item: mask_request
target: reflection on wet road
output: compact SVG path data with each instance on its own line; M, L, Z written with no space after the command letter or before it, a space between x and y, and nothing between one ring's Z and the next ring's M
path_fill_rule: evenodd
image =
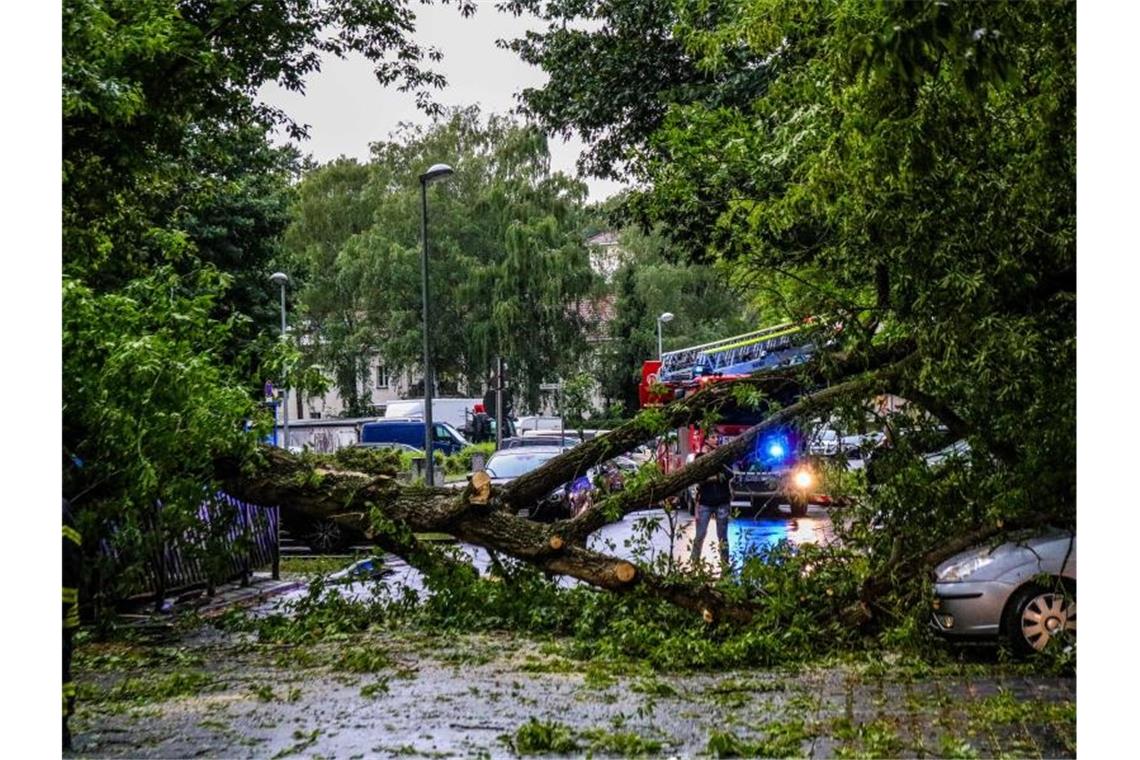
M824 545L834 540L830 517L824 509L811 505L806 516L793 519L784 508L782 512L753 517L736 516L729 521L728 536L730 560L738 568L744 558L758 554L784 540L794 545L809 543ZM687 522L682 525L681 542L673 549L676 560L687 564L695 531L695 519L688 515ZM710 568L717 563L718 550L714 517L710 524L701 555L702 562Z
M648 565L666 561L671 557L673 568L688 568L696 522L691 514L681 511L674 514L672 522L663 510L647 510L627 515L622 521L605 526L587 540L588 548ZM804 518L791 518L786 511L762 517L734 517L729 523L730 558L734 567L739 567L744 557L752 555L784 539L794 544L812 543L825 544L834 540L830 517L824 509L812 505ZM391 592L405 586L418 591L423 589L423 579L419 572L397 557L387 555L383 564L391 571L380 584ZM710 523L701 555L702 561L711 572L719 574L715 518ZM358 582L337 586L346 597L362 599L374 596L380 589L372 582ZM456 545L482 573L490 566L490 557L483 548L465 544ZM307 590L303 587L266 605L271 608L304 595ZM568 586L578 582L564 576L560 581Z

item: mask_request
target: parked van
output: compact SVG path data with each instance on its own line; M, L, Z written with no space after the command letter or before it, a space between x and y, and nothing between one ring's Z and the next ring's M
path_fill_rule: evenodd
M483 400L476 398L434 398L432 404L432 421L449 424L462 433L469 442L494 441L496 437L494 416L485 414ZM388 402L385 413L385 419L393 418L423 420L425 406L423 398L396 400ZM503 438L515 435L515 427L509 418L504 420Z
M433 398L432 411L433 422L447 423L458 429L464 428L475 412L476 406L482 405L482 400L477 398ZM385 412L385 419L424 419L424 398L389 400Z
M424 423L422 419L384 419L364 424L361 428L359 444L398 443L415 447L422 450L424 445ZM464 436L449 423L433 421L433 449L447 455L455 453L469 445Z

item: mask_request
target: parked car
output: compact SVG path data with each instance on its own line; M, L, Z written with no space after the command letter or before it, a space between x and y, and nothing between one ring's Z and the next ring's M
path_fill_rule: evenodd
M518 418L515 422L515 427L520 435L528 431L543 431L556 432L564 426L561 418L556 416L524 416Z
M809 454L820 456L835 456L839 451L839 435L834 429L826 428L817 432L809 441L808 450Z
M369 443L356 443L354 446L358 448L383 449L391 449L401 453L409 453L415 455L423 455L423 449L412 445L396 442L371 442Z
M977 547L956 555L936 567L931 625L940 635L957 638L1006 638L1017 652L1027 654L1042 650L1054 639L1064 634L1076 636L1076 574L1077 558L1075 532L1051 529L1019 540L1011 540L996 546Z
M556 446L527 446L510 449L501 449L493 454L487 462L484 469L491 478L492 487L505 484L536 469L565 451L565 448ZM570 484L562 485L543 498L527 516L538 520L554 520L570 516L569 487L580 487L579 481L583 476Z
M424 423L422 419L385 419L362 424L359 443L364 444L391 443L399 443L422 449L424 442ZM465 437L448 422L433 422L433 451L440 451L446 455L454 454L470 444Z
M852 459L863 459L874 447L879 445L885 439L885 433L874 431L863 434L854 434L842 436L839 443L840 451Z
M550 434L528 435L503 439L500 449L510 449L524 447L554 447L571 448L581 443L581 439L575 434L568 433L561 437L556 433Z

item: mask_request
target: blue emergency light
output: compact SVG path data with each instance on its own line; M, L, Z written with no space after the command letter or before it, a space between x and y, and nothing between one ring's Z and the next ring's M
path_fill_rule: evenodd
M786 433L778 432L767 436L757 442L754 456L766 466L779 466L789 456L791 449Z

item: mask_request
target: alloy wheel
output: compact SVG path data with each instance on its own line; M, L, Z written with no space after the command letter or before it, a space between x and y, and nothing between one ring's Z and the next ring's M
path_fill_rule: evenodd
M1040 594L1030 599L1022 610L1020 618L1022 636L1027 644L1037 651L1043 650L1051 640L1065 632L1075 636L1076 630L1076 601L1061 594L1050 592Z

